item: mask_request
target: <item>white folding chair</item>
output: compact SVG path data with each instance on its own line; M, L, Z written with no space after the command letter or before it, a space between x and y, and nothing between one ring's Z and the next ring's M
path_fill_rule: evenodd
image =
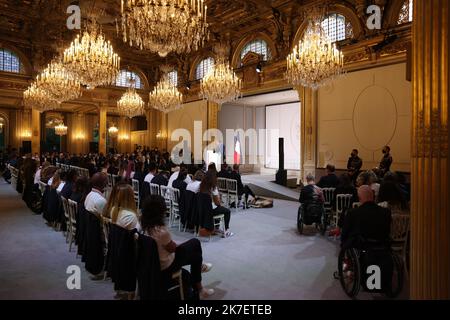
M339 217L343 214L350 208L351 208L351 203L353 196L352 194L340 194L336 196L336 209L335 222L335 226L339 225L338 224Z
M181 230L181 220L179 203L180 199L180 190L175 188L168 188L169 191L171 203L171 209L169 219L169 226L172 227L175 223L175 222L178 218L178 228L180 232Z
M113 182L113 178L111 174L107 174L108 182L108 187L112 188L114 184Z
M70 217L68 201L65 197L61 196L61 199L63 207L64 214L66 221L66 236L65 234L66 239L66 243L68 243L69 239L69 235L71 226L71 221Z
M150 194L153 195L161 195L160 190L160 186L157 184L150 183Z
M235 208L236 212L238 211L239 203L239 197L238 192L237 181L233 179L226 179L227 188L228 192L228 201L230 205L230 207L233 202L235 203Z
M213 217L214 221L214 228L215 230L217 226L218 227L225 233L226 232L225 223L225 216L222 214L221 214ZM210 241L211 241L212 235L210 235L209 240Z
M392 239L391 245L393 252L397 253L401 257L403 261L406 274L407 272L407 262L406 255L407 249L408 239L410 228L410 215L406 214L392 214L391 233L391 241Z
M132 179L132 185L134 194L134 198L136 202L136 207L139 208L140 200L140 198L139 181L135 179Z
M334 188L323 188L322 190L324 197L324 203L325 209L330 210L332 209L333 203L334 193L336 189Z
M361 203L359 202L354 202L352 206L353 208L354 209L355 209L361 206Z
M76 227L77 229L76 223L77 203L74 201L69 199L68 201L69 215L70 222L69 247L69 252L71 252L72 245L75 241Z
M227 185L227 179L225 178L218 178L217 181L217 185L220 196L221 201L224 205L225 207L229 207L229 195Z
M167 209L169 213L169 217L171 217L172 207L171 195L171 191L169 187L167 186L161 185L160 188L160 195L164 198L166 206Z

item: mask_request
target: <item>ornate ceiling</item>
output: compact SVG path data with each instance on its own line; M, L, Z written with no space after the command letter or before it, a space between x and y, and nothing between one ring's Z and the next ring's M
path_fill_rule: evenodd
M62 0L0 0L0 46L10 46L18 49L29 59L34 74L46 65L58 51L58 48L67 46L77 33L66 28L67 8L70 4L79 4L83 17L94 8L100 15L98 19L107 37L121 57L123 66L134 66L142 70L151 86L158 80L158 66L162 63L169 63L177 66L182 80L188 81L191 67L199 57L210 54L213 43L219 41L228 43L232 49L231 53L245 41L257 34L264 34L274 48L273 67L266 69L265 80L279 76L283 71L282 64L298 35L297 30L301 29L304 16L313 5L321 4L325 1L308 0L206 0L211 34L208 44L202 49L187 56L169 55L166 59L162 59L156 54L131 48L122 41L122 36L117 34L116 20L120 18L120 0L82 0L78 1ZM387 35L394 26L395 15L404 0L329 0L330 7L351 16L356 37L349 43L344 43L351 54L347 58L350 62L370 60L371 48L378 43L385 40ZM374 32L365 28L365 10L368 4L379 4L383 9L383 30ZM20 97L16 95L14 102L3 99L0 105L21 105ZM11 81L10 87L19 88L21 80ZM108 101L120 94L109 92ZM0 84L0 96L5 98L4 89ZM89 94L82 96L92 100L96 100ZM105 96L100 88L97 95Z

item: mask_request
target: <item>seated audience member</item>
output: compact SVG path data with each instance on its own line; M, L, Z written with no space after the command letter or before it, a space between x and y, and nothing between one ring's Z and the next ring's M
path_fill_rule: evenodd
M113 187L112 193L105 207L103 212L103 216L110 218L113 223L125 229L130 230L136 229L140 232L140 225L137 213L136 203L134 197L134 193L132 187L128 184L124 182L120 182Z
M34 185L39 184L39 183L41 180L41 173L47 169L50 165L51 164L47 161L45 161L42 165L36 172L34 179Z
M409 213L407 201L405 195L402 191L397 181L397 177L392 173L388 172L385 176L380 186L378 198L378 203L386 203L387 207L392 211L396 213Z
M103 194L104 190L107 185L108 180L106 175L102 173L96 173L91 179L91 184L92 188L90 192L86 197L84 204L86 210L97 215L101 215L107 202Z
M152 184L157 184L161 186L162 185L167 186L169 181L169 173L165 171L162 171L154 177L151 181Z
M108 170L110 166L110 162L108 161L104 161L102 167L100 171L102 173L106 173L104 174L108 173Z
M225 163L223 163L221 167L221 170L217 175L218 178L230 178L231 172L231 168Z
M82 200L82 199L86 197L89 191L89 180L85 177L79 177L75 182L73 191L70 196L70 199L74 201L78 204L80 204Z
M60 175L60 183L57 188L57 192L60 194L66 183L67 173L65 172L61 172Z
M196 193L197 193L201 190L200 189L201 182L205 175L202 170L197 170L194 175L194 179L191 183L187 185L186 190L189 191Z
M73 191L75 183L78 177L77 171L73 169L67 173L66 182L60 193L62 197L66 198L64 199L69 199Z
M380 162L379 167L377 168L379 173L379 177L382 178L386 173L390 171L390 168L393 162L393 159L390 153L391 150L389 146L386 146L382 149L383 157Z
M353 149L350 158L348 159L347 166L348 173L352 181L355 182L357 177L360 173L363 163L362 159L358 156L359 153L357 149Z
M347 248L359 245L361 241L375 241L380 244L390 246L391 217L391 210L378 206L375 202L373 191L369 186L363 185L358 190L358 194L361 205L359 208L348 211L343 224L341 239L341 246Z
M211 270L212 265L207 263L203 263L201 243L198 239L192 239L184 243L177 245L172 239L170 232L165 224L165 218L167 209L165 204L165 200L160 196L152 195L144 201L142 209L141 224L144 234L153 238L157 244L160 261L161 270L169 276L184 266L190 266L191 278L195 291L199 293L200 298L206 298L214 294L214 290L204 288L202 284L202 278L201 274Z
M185 176L184 180L188 185L191 181L192 183L192 180L188 174L187 176L187 169L185 165L184 164L180 164L182 165L176 167L175 170L176 170L170 177L168 184L169 187L173 187L173 182L177 179L179 175L181 170L186 171L186 176Z
M409 183L407 183L407 181L406 177L403 173L399 172L396 172L397 177L397 181L399 186L403 193L407 202L411 201L410 200L411 187Z
M315 184L315 179L313 175L309 174L306 176L307 185L302 188L300 194L299 202L303 204L304 203L308 203L312 202L319 203L324 203L324 198L322 190Z
M317 184L318 187L323 188L336 188L339 182L338 178L335 173L335 166L333 165L326 165L327 175L322 177L321 178Z
M135 172L135 166L134 161L130 160L128 162L127 168L123 176L122 177L124 180L129 181L134 178Z
M247 185L243 185L241 177L239 170L239 164L235 164L234 163L232 172L229 175L229 179L235 180L237 181L238 193L238 194L240 198L243 194L244 196L244 204L246 208L247 206L250 195L254 200L256 197L252 191Z
M144 175L143 168L143 163L139 161L135 164L135 171L133 179L139 181L139 186L141 187L145 177Z
M207 171L211 171L215 173L217 176L217 171L216 164L213 162L212 162L208 165L207 170Z
M185 167L181 167L178 176L174 181L173 180L172 187L178 189L182 192L186 190L188 183L187 184L185 180L188 175L188 172L186 168Z
M48 181L48 185L53 189L57 190L59 186L61 183L61 176L62 172L59 168L54 174Z
M50 180L51 180L53 176L58 169L56 166L51 165L47 167L46 167L41 170L41 181L48 184L50 187L51 183Z
M334 200L336 199L337 195L344 194L349 194L353 195L352 202L358 202L358 199L357 190L354 185L353 185L349 175L348 174L344 174L339 177L339 181L335 191L334 194ZM335 201L333 201L334 205L334 209L335 207Z
M148 166L148 172L144 179L144 182L151 183L151 182L156 175L157 173L157 168L155 163L154 162L150 162Z
M199 192L209 194L211 198L213 211L211 217L212 220L214 215L215 216L223 214L224 215L225 223L224 237L230 237L234 235L229 229L230 219L231 213L229 209L222 206L221 207L220 196L217 186L217 179L215 171L211 171L213 170L207 172L201 183ZM200 229L200 234L202 235L209 236L215 230L208 230Z
M375 201L377 201L379 192L380 184L376 181L378 181L378 177L377 176L374 172L370 170L371 171L362 172L358 177L356 183L357 187L363 186L364 185L368 185L372 189L374 193Z

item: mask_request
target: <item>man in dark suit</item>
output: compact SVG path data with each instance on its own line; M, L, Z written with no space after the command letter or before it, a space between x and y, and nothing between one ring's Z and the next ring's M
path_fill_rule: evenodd
M360 239L365 240L371 240L381 244L389 245L391 226L391 212L389 209L383 208L377 205L374 200L374 194L372 190L369 186L364 185L357 190L361 205L359 208L349 211L345 217L341 237L341 247L351 247L357 245L357 241Z
M317 184L318 187L323 188L335 188L339 185L339 180L335 173L335 166L333 165L327 165L326 169L327 171L327 175L322 177L321 178L319 182Z
M361 170L363 163L362 159L358 156L359 153L357 149L353 149L350 157L348 160L347 167L348 173L351 178L353 182L355 182L357 177L361 171Z
M253 199L257 197L255 195L252 191L248 186L243 184L239 170L239 166L238 164L234 164L233 166L233 170L229 173L227 178L238 181L237 182L238 194L240 198L244 195L244 201L245 199L244 208L248 208L247 207L249 196L253 196Z
M169 173L165 171L162 171L154 177L151 181L152 184L157 184L161 186L162 185L166 186L168 185L169 179L168 180Z

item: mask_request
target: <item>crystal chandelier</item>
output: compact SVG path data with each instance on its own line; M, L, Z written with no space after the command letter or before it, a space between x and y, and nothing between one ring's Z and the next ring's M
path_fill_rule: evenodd
M81 96L81 87L80 83L76 80L72 74L68 72L66 68L59 62L51 62L48 66L41 74L37 76L36 81L37 86L48 92L54 100L60 104L65 101L72 100L77 98Z
M336 44L331 42L321 26L321 19L317 18L311 21L303 38L287 58L287 66L286 79L293 85L299 85L317 90L320 87L327 84L339 76L344 73L343 67L344 65L342 52L336 48Z
M122 0L121 5L123 40L131 46L138 46L141 50L145 49L158 53L161 57L165 57L169 52L175 52L179 54L186 53L197 50L203 45L209 34L208 29L208 23L206 22L207 8L204 4L204 0Z
M61 123L56 126L55 127L55 134L59 136L62 136L67 135L67 128L68 130L67 125L66 127L62 121Z
M223 103L233 101L239 99L241 96L242 81L238 78L227 62L222 61L214 65L214 66L202 80L200 85L202 98L217 103L220 107Z
M115 137L117 137L119 130L114 124L108 129L108 131L110 136L114 138Z
M27 89L24 93L24 105L29 108L32 108L42 113L43 112L55 109L58 107L58 104L52 97L48 92L39 87L33 82Z
M136 91L134 87L134 81L130 79L130 86L125 93L117 103L118 111L121 115L131 118L138 116L143 115L145 111L145 105L143 100L139 94Z
M64 51L64 63L68 70L74 74L80 82L88 87L88 89L93 89L98 86L111 84L115 82L120 68L120 57L114 51L112 46L109 41L106 41L103 34L95 23L93 23L87 26L82 36L78 35L68 48Z
M166 72L149 96L149 106L162 112L167 113L181 108L183 103L183 95L178 91L177 87L172 84L169 77Z

